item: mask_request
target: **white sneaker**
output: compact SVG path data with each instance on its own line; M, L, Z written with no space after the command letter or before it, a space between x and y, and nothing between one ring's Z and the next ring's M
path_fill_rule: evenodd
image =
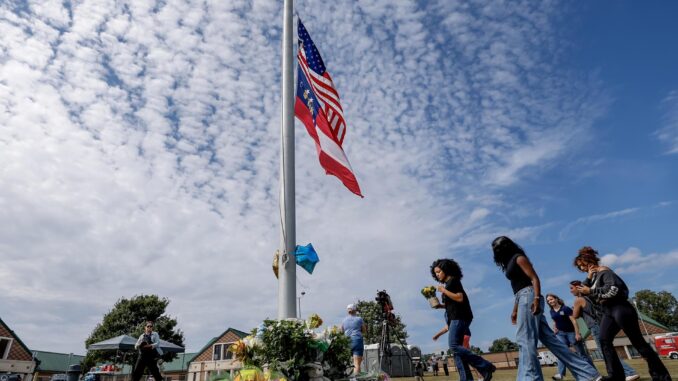
M563 376L559 374L554 374L556 375L552 376L552 379L555 380L563 380Z
M641 377L637 374L635 374L625 377L625 380L628 381L634 381L639 379Z

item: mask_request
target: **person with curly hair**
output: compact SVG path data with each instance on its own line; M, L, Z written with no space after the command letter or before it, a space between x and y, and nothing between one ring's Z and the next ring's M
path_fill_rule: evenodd
M546 295L546 303L550 308L550 315L554 323L554 332L559 340L569 347L573 347L582 358L593 365L593 361L587 351L580 333L578 324L573 316L573 311L570 307L566 306L564 302L561 298L554 294L550 293ZM566 367L560 361L557 365L558 371L552 378L555 380L562 380L566 374Z
M514 306L511 315L512 324L517 325L517 342L519 346L519 356L517 380L522 381L530 380L543 381L543 375L537 352L537 345L539 341L551 351L571 372L576 380L593 380L598 381L602 378L596 368L577 355L571 352L568 347L559 340L551 329L543 314L544 306L544 299L541 295L541 286L539 277L523 249L508 237L501 236L492 241L492 247L495 263L504 273L510 282L514 295Z
M668 381L672 378L658 355L644 339L640 330L638 313L628 300L629 290L624 281L608 267L601 266L598 252L589 246L584 246L579 251L573 262L574 266L582 272L587 273L587 277L577 289L580 295L588 296L595 303L602 307L602 317L600 321L600 343L608 374L605 380L621 381L625 380L624 370L613 344L616 335L622 328L631 342L648 364L649 372L653 381Z
M490 381L496 368L493 364L472 352L463 346L464 336L468 334L473 315L468 297L461 283L463 275L461 268L456 261L449 259L440 259L433 262L430 269L432 277L441 284L436 289L441 293L443 305L438 308L445 308L446 327L441 332L448 331L448 345L454 359L455 365L461 381L472 380L472 375L468 366L472 366L478 370L485 381Z

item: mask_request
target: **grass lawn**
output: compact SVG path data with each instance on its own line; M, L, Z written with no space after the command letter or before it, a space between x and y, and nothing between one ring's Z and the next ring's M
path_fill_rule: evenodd
M638 371L641 376L640 381L651 381L647 368L646 362L641 359L634 359L626 361ZM492 381L515 381L517 369L498 369L494 374ZM454 381L458 380L458 376L455 372L451 372L449 376L445 376L441 369L437 377L432 376L432 373L426 373L424 377L424 381ZM678 376L678 360L672 360L662 359L662 360L672 376ZM549 381L556 371L557 367L543 367L542 370L544 375L545 381ZM596 366L603 375L606 375L605 367L603 361L594 361ZM404 377L402 378L394 378L393 381L415 381L414 377ZM575 381L569 371L564 380L568 380Z

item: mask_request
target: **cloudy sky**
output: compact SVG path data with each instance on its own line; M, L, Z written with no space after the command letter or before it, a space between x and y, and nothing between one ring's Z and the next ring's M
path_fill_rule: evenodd
M320 168L312 141L298 121L296 131L297 243L313 243L322 258L313 275L298 272L297 293L303 291L302 316L316 311L329 323L339 323L349 302L373 299L377 290L386 289L408 328L410 341L428 352L446 347L430 338L443 324L442 312L431 310L418 290L433 283L428 269L434 258L450 257L459 261L474 311L473 342L485 349L494 338L515 336L509 321L512 299L511 287L491 259L490 240L499 235L510 235L528 251L547 291L565 295L568 281L582 276L570 264L579 246L593 245L626 280L633 292L644 288L678 293L675 275L678 265L678 80L676 3L515 1L502 2L299 0L295 7L320 50L342 98L348 129L344 145L366 198L357 198ZM248 331L264 318L277 316L277 283L270 266L279 241L278 186L280 107L281 0L49 1L7 0L0 7L0 316L31 349L84 354L84 340L118 298L151 293L171 299L168 313L177 318L192 352L229 327Z

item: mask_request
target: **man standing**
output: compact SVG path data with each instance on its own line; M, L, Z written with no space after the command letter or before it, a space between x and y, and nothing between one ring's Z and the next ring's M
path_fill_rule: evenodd
M342 332L351 339L351 347L354 363L354 369L353 374L357 376L360 372L360 368L362 361L364 350L364 346L363 335L366 331L366 327L362 318L357 315L357 309L355 304L349 304L347 307L348 316L342 321Z
M156 360L164 353L160 347L160 339L158 333L153 331L153 321L147 321L145 325L144 332L139 338L134 348L139 351L139 355L132 373L132 381L139 381L143 375L145 368L148 368L155 381L162 381L163 379L158 368Z

